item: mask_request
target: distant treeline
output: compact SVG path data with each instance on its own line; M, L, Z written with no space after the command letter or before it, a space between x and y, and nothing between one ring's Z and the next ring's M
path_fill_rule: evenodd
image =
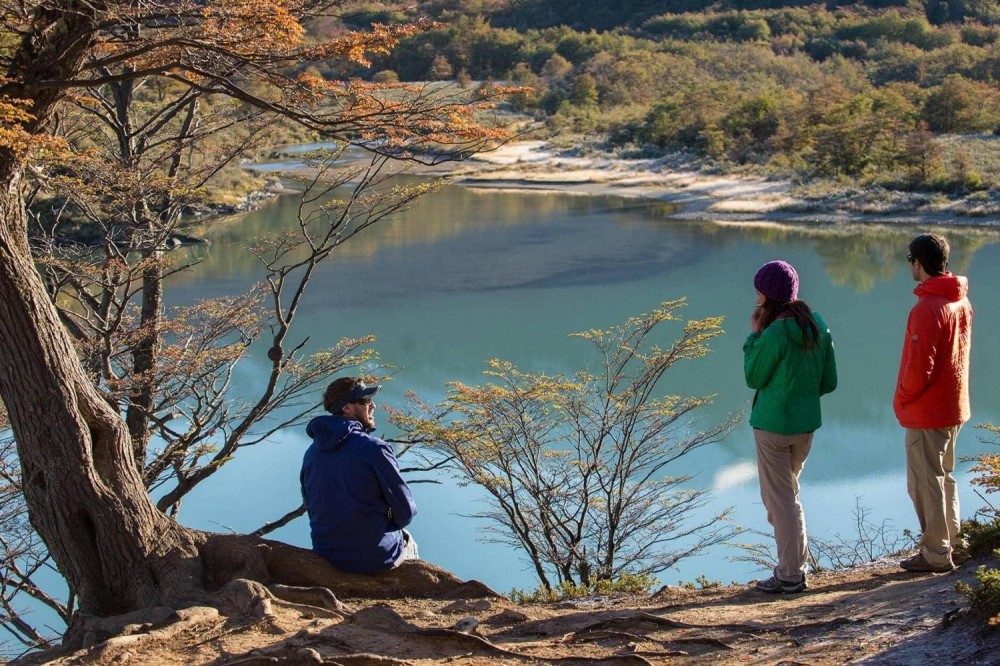
M498 80L532 87L511 101L515 108L545 122L550 131L607 133L613 145L639 152L654 149L687 152L710 159L816 174L878 177L905 186L968 190L992 186L1000 167L990 152L944 150L939 135L1000 132L1000 4L993 0L878 0L861 3L746 0L656 2L635 0L613 3L584 0L438 0L417 5L354 15L350 24L360 30L372 22L397 22L422 17L442 21L445 25L413 35L368 71L328 72L387 80Z
M813 0L668 0L519 0L431 0L427 2L401 4L406 10L372 10L387 15L400 17L418 12L433 18L446 18L450 15L481 15L489 17L492 25L522 30L543 28L563 25L580 30L604 30L639 27L646 20L659 15L714 12L731 12L821 7L828 10L847 9L857 12L898 8L920 13L932 24L941 25L969 20L989 24L1000 24L1000 8L995 0L830 0L824 3Z
M1000 13L994 0L874 0L859 2L848 0L834 0L824 3L808 0L671 0L667 2L651 0L621 0L614 2L595 0L513 0L505 11L498 12L497 19L510 22L513 27L542 27L565 24L582 29L608 29L625 25L634 26L645 19L665 13L665 9L674 14L686 13L749 11L821 6L831 10L843 7L882 9L893 7L906 7L921 11L931 23L941 24L971 20L1000 22Z

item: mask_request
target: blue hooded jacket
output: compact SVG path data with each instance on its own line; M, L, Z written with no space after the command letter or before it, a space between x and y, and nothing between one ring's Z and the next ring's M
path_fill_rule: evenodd
M358 421L338 416L324 415L312 419L305 430L314 440L305 453L300 478L304 500L309 514L313 549L341 570L358 573L374 573L390 568L403 551L404 539L401 529L411 522L416 509L409 487L402 478L391 445L367 433Z

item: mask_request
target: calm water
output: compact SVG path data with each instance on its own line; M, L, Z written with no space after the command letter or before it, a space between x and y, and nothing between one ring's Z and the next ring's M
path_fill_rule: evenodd
M871 519L900 528L916 528L905 486L902 435L892 413L891 402L905 319L915 297L905 257L907 241L923 228L741 227L671 221L667 205L614 198L482 191L453 186L429 196L395 220L352 240L319 273L296 325L298 334L320 347L344 336L375 334L381 359L397 367L396 377L381 393L383 403L399 405L409 389L431 402L441 399L448 381L480 382L486 358L510 359L523 370L571 373L588 360L588 345L566 337L571 332L617 324L668 299L688 297L687 316L725 315L727 334L714 341L712 355L671 370L667 391L717 396L709 417L747 408L752 394L743 383L741 348L754 298L752 275L767 259L784 258L798 267L802 298L825 316L837 346L840 388L824 400L824 426L818 433L801 482L810 533L828 538L852 534L855 498L871 509ZM298 500L298 469L308 439L301 431L287 431L270 443L249 449L186 499L180 520L198 528L248 531L294 507ZM413 527L423 557L468 578L477 578L502 591L536 584L518 552L477 540L483 525L462 515L476 511L479 493L447 484L414 486L420 512ZM955 271L969 276L976 315L972 375L973 423L1000 422L1000 403L993 379L1000 375L996 342L1000 320L1000 232L949 229ZM234 291L260 276L254 260L241 249L253 238L294 220L297 199L286 196L254 214L215 226L197 273L179 277L171 294L177 304ZM696 474L696 484L714 488L713 513L733 505L739 525L768 530L756 483L752 437L746 425L722 442L691 454L676 471ZM749 564L728 561L734 549L720 548L659 576L664 584L705 576L721 581L747 580L757 573ZM272 536L304 547L309 545L307 520L300 519ZM983 449L971 424L961 434L961 452L972 453ZM962 474L961 493L966 517L981 505ZM240 385L251 386L262 374L258 365L241 367Z

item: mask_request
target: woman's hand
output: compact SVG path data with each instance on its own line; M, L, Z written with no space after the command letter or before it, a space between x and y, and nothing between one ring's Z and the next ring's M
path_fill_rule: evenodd
M754 308L750 318L750 327L752 332L759 335L762 329L761 322L763 314L763 308L759 305Z

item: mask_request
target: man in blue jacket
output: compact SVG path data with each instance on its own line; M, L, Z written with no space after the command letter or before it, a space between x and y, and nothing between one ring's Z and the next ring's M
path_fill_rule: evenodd
M389 569L408 559L418 559L416 543L405 528L417 512L409 487L401 476L395 455L389 444L370 434L375 428L373 397L382 386L367 386L356 377L342 377L331 383L324 394L323 406L331 414L312 418L306 429L313 441L305 453L300 477L303 495L310 519L313 550L343 571L369 574Z

